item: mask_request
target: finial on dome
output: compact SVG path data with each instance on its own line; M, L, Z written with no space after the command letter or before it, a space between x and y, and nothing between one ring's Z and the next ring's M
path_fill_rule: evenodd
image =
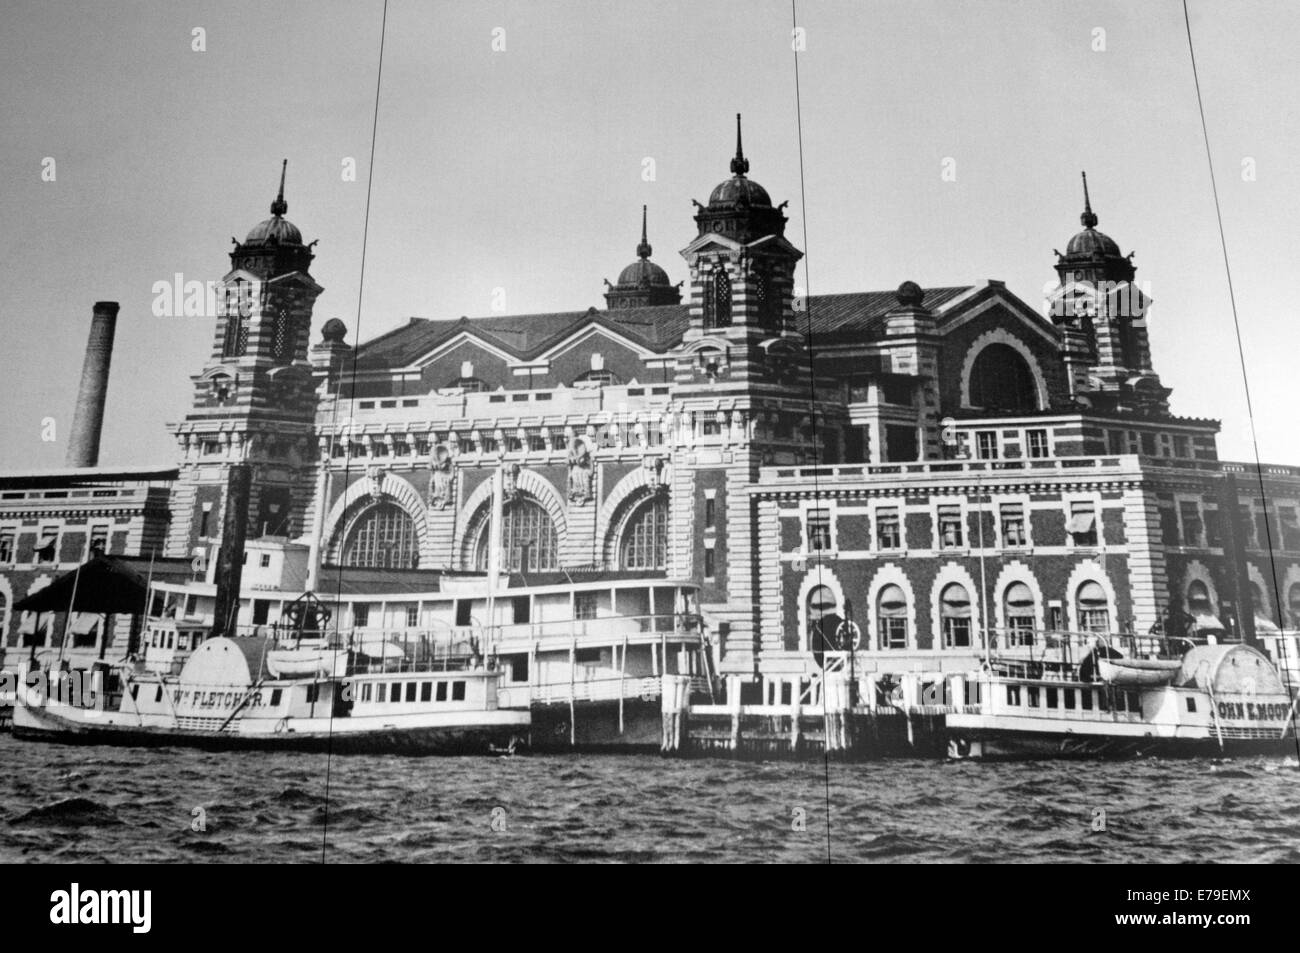
M648 242L647 233L647 206L643 204L643 216L641 240L637 247L636 252L639 258L644 259L648 259L652 253L652 248Z
M282 171L278 195L271 205L270 209L272 216L283 216L287 211L287 203L284 198L284 192L285 178L287 167L287 158L282 161Z
M1082 177L1085 200L1085 209L1080 218L1081 224L1086 228L1094 228L1098 222L1098 218L1091 209L1086 176L1086 171L1081 173Z
M749 162L745 158L743 154L741 130L741 114L737 113L736 117L737 125L737 135L736 156L731 160L730 169L733 174L742 176L749 171Z

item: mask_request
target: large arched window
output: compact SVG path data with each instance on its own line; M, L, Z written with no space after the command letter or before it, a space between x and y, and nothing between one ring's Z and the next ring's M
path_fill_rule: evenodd
M879 648L883 650L890 649L906 649L908 642L908 607L906 597L901 587L895 584L888 584L881 589L877 599L877 624Z
M972 608L969 594L963 585L953 583L946 586L940 594L940 611L943 648L948 649L970 648L972 642Z
M838 647L837 634L842 620L836 596L830 588L823 585L817 585L809 592L806 602L806 629L808 640L808 647L819 659L827 651L835 651Z
M1003 597L1004 616L1007 630L1006 636L1008 644L1014 646L1025 646L1033 644L1036 619L1034 595L1028 585L1023 582L1014 582L1006 588Z
M521 496L503 506L501 544L506 568L511 571L535 572L559 569L557 537L555 525L546 509L536 501ZM479 536L476 553L476 565L481 570L488 569L491 520L485 520Z
M985 410L1026 411L1039 409L1036 381L1029 365L1019 352L1006 343L993 343L984 347L976 357L970 374L969 397L971 406Z
M639 504L628 519L622 536L621 569L662 569L666 567L669 523L667 498L657 494Z
M1085 632L1098 633L1106 633L1110 631L1110 622L1107 596L1100 584L1095 581L1086 581L1077 589L1076 600L1077 615L1080 629Z
M364 512L351 529L344 550L343 565L349 567L380 568L418 568L418 540L413 519L396 503L380 503Z

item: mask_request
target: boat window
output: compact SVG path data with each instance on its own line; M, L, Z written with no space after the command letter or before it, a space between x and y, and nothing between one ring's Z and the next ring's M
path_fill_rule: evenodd
M1046 707L1054 709L1058 707L1058 690L1053 687L1046 688Z
M204 635L200 633L194 633L192 636L192 648L197 649L204 640Z
M466 682L462 680L457 680L452 683L452 701L464 701L466 693Z
M455 625L459 627L468 626L472 624L472 602L469 600L457 600L455 604L455 612L456 614Z
M174 648L175 644L175 632L168 632L167 637L167 648Z
M161 684L156 687L155 703L161 702L162 698L163 690Z
M439 681L437 684L436 696L435 700L439 702L447 701L447 681Z
M1130 712L1140 714L1142 709L1140 696L1138 692L1127 692L1127 707Z
M429 702L432 697L432 687L433 683L430 681L421 682L420 702Z
M510 656L503 660L509 663L510 671L510 681L517 683L529 682L529 655L521 654Z
M1064 708L1072 710L1076 707L1075 691L1072 689L1063 689L1063 694Z
M1196 702L1194 697L1188 696L1186 699L1187 712L1196 714L1197 710Z
M181 633L178 637L178 649L183 651L188 649L188 635L185 633Z
M598 664L601 660L602 650L598 648L587 648L585 649L577 649L574 654L575 662L579 664Z
M390 703L399 703L403 699L401 698L402 688L400 682L394 682L392 685L389 698Z
M409 703L416 701L417 683L413 681L406 683L405 701Z
M319 684L311 684L306 687L306 702L309 704L315 704L319 698Z
M376 683L376 703L383 703L386 701L387 693L387 687L386 683Z
M1110 711L1110 702L1108 694L1105 690L1099 690L1097 693L1098 709L1101 711Z
M1020 686L1006 685L1006 696L1008 705L1017 707L1021 705L1021 695Z
M1091 710L1092 708L1093 691L1090 689L1082 689L1080 693L1081 708L1084 710Z
M1039 695L1040 689L1036 686L1029 686L1027 691L1028 697L1028 707L1036 708L1039 707Z
M133 700L138 700L138 693L139 685L132 685L130 691L131 696Z
M282 697L282 689L276 688L272 690L270 701L270 705L274 707L280 704Z
M361 685L361 695L360 700L363 702L369 702L372 698L372 684L367 682Z

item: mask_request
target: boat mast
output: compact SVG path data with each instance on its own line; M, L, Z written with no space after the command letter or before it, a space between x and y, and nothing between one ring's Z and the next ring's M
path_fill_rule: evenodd
M495 617L495 601L499 580L499 574L502 567L502 531L504 500L504 473L499 466L493 473L492 494L492 503L488 533L487 600L487 616L485 632L485 644L491 632ZM486 656L486 644L482 647Z

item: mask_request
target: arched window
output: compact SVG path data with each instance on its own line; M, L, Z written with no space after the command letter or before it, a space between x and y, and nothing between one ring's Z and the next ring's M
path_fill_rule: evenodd
M350 531L344 551L343 565L349 567L378 568L418 568L418 541L414 521L401 507L393 503L381 503L364 512Z
M1251 592L1254 603L1253 612L1256 630L1256 634L1277 634L1279 630L1274 617L1274 607L1264 586L1255 580L1252 584Z
M1300 629L1300 583L1295 583L1288 588L1287 603L1291 617L1292 626Z
M668 539L668 502L662 495L654 495L639 504L628 519L623 534L621 561L621 569L662 569L666 567L666 559Z
M1016 349L1004 343L992 343L983 348L976 357L971 371L969 387L969 399L972 407L988 410L1011 411L1039 410L1036 382L1032 371L1025 359Z
M290 312L285 308L279 308L276 312L273 329L272 348L272 358L279 364L289 363L293 357L293 344L292 325Z
M908 609L906 597L901 587L895 584L888 584L881 589L877 601L877 622L879 646L880 650L893 649L906 649L908 642Z
M559 566L556 528L549 514L540 503L524 497L518 497L503 506L501 542L505 566L509 571L532 572L557 570ZM481 570L488 569L490 520L484 520L476 549L476 565Z
M1213 615L1213 606L1207 585L1199 580L1194 580L1188 585L1186 598L1187 606L1190 613L1195 616Z
M815 587L809 592L806 603L806 627L809 650L819 657L827 651L835 651L838 645L836 637L841 621L837 598L828 586L820 585Z
M972 643L972 609L970 597L965 587L955 582L946 586L940 594L940 611L943 645L944 649L969 648Z
M702 304L705 329L730 326L732 322L731 303L731 290L729 278L724 268L718 267L709 276L704 283Z
M1085 632L1098 633L1106 633L1110 631L1110 622L1107 596L1100 584L1095 581L1087 581L1080 586L1076 595L1076 606L1080 629Z
M1036 617L1034 596L1028 585L1023 582L1014 582L1006 588L1003 597L1004 616L1006 623L1008 644L1014 646L1025 646L1033 644L1036 625Z

